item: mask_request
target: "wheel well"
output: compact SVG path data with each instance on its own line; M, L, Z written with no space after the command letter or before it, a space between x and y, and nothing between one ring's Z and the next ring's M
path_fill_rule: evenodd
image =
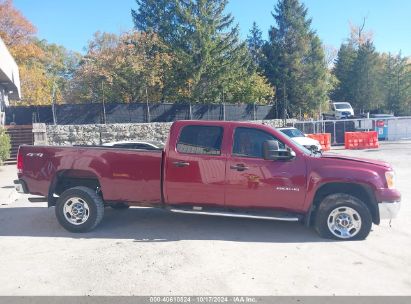
M351 195L356 197L366 204L372 215L373 223L378 224L380 221L377 203L372 191L368 186L358 184L350 183L327 183L329 184L322 185L316 192L313 202L312 215L310 219L310 224L312 224L315 218L315 214L317 209L319 205L325 197L331 194L336 193L343 193Z
M74 187L83 186L94 190L99 191L101 187L97 176L92 173L92 172L80 170L65 170L57 174L51 185L49 190L48 201L49 207L55 205L57 199L55 195L59 196L65 191L69 189Z

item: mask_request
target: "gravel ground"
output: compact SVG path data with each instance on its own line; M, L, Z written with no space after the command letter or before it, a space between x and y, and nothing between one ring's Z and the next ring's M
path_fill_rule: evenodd
M319 238L314 231L295 223L173 214L160 210L145 208L133 208L123 211L107 209L103 222L95 231L85 234L71 234L62 229L56 221L53 208L47 210L44 203L30 204L25 196L8 196L15 174L14 166L0 169L0 295L273 295L411 295L411 231L407 228L411 220L411 186L411 142L383 144L379 150L352 151L333 149L335 153L379 159L391 162L397 172L398 186L403 195L403 205L398 219L392 221L391 226L386 220L379 226L373 226L373 230L366 241L354 242L335 242Z

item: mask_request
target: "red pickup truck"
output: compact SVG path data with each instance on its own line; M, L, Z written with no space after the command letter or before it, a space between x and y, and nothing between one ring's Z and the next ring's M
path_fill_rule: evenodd
M284 134L267 125L253 123L210 121L177 121L172 125L168 140L163 150L151 151L105 147L21 146L18 155L18 178L15 182L17 191L42 196L49 206L54 206L57 219L63 227L72 232L86 232L96 227L102 219L105 205L118 209L133 206L145 206L162 208L182 213L281 220L288 221L302 221L308 226L314 226L321 237L350 240L367 238L373 223L378 225L381 219L395 217L399 209L401 196L394 184L394 172L389 164L377 161L314 153L297 144Z

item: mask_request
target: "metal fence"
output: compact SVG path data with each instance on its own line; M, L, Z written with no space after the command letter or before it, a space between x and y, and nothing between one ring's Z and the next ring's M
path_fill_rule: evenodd
M331 133L331 141L333 145L344 144L344 140L345 132L377 131L379 140L392 140L411 139L411 117L391 117L387 118L367 118L355 119L333 120L307 121L301 121L293 122L292 125L307 134L314 133Z
M51 124L55 123L64 125L73 124L121 123L167 122L178 120L231 120L235 121L248 120L256 120L271 119L275 118L272 106L249 104L216 104L160 103L152 104L140 103L124 104L108 103L103 108L102 104L93 103L95 104L72 104L56 105L54 108L55 117L53 119L53 108L48 106L10 107L6 108L6 124L11 124L24 125L34 123L42 123Z

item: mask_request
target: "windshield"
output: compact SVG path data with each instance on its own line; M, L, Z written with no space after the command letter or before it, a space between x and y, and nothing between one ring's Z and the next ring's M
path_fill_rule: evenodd
M351 105L348 103L341 103L337 104L334 104L335 108L339 110L346 109L351 109Z
M291 140L304 154L314 156L312 155L317 155L315 154L311 151L306 148L300 144L293 140L292 139L287 133L286 133L282 131L287 131L285 130L280 130L283 134Z
M280 130L281 132L285 134L289 137L291 138L298 137L305 137L305 135L299 130L295 128L291 129L284 129Z

